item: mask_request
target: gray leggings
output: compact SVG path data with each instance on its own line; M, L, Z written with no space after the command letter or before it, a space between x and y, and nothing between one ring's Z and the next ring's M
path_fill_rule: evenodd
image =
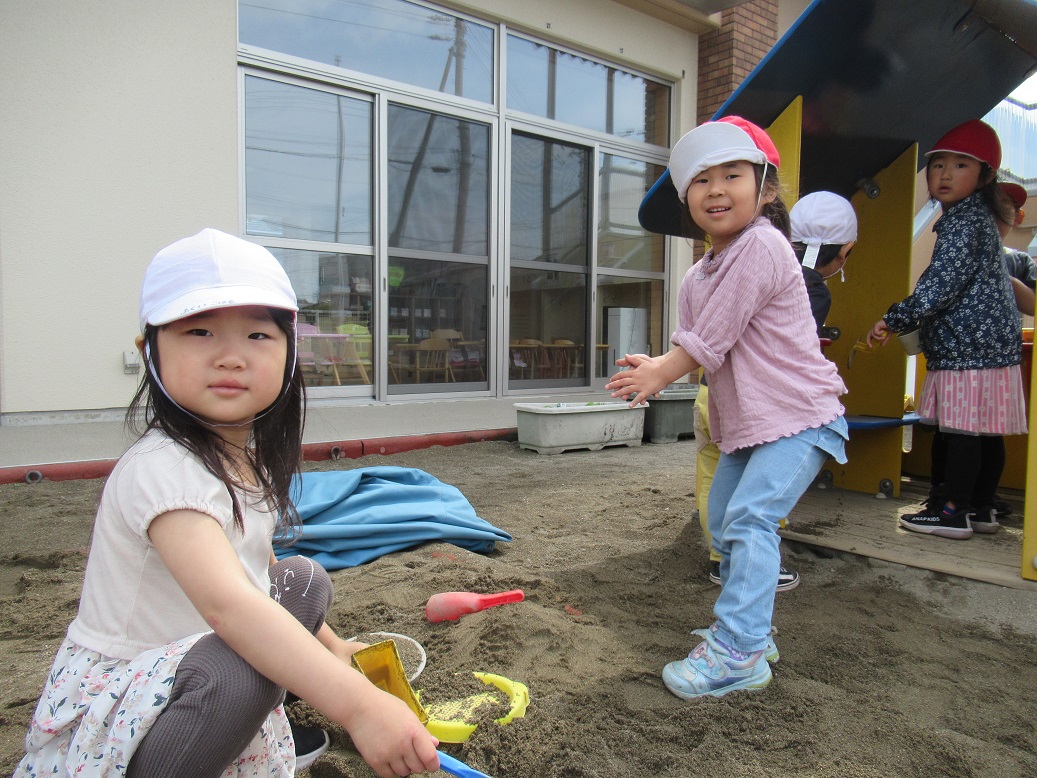
M131 758L127 772L128 778L173 778L219 776L247 747L273 708L283 701L286 691L257 672L214 633L199 640L185 655L178 667L168 703ZM332 599L332 583L325 569L308 558L294 555L270 567L271 595L315 635L323 624Z

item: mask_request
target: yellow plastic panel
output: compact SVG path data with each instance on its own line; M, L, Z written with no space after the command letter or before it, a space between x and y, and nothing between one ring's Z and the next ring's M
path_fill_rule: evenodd
M858 241L845 268L845 284L833 277L828 283L834 301L826 324L840 328L842 336L828 347L826 355L836 363L849 391L843 400L849 414L888 417L903 416L907 357L896 340L870 351L853 351L854 346L886 311L891 303L901 300L910 293L910 272L917 155L917 146L913 146L873 179L881 191L877 199L870 199L861 191L851 199L858 218ZM891 481L893 495L898 497L901 471L903 431L900 427L878 430L852 430L848 450L848 466L833 468L834 484L842 488L879 493L882 481Z
M802 97L796 97L766 130L778 149L781 160L779 171L779 178L785 191L785 201L789 208L798 200L800 172L802 125L802 111L803 101Z
M1037 468L1029 467L1026 474L1022 553L1021 576L1029 580L1037 580ZM1037 463L1037 434L1028 434L1027 461ZM1032 397L1033 387L1037 385L1037 358L1031 361L1030 380L1030 391ZM1037 422L1037 410L1034 402L1029 403L1029 429L1033 431ZM1008 437L1005 442L1013 441L1013 437ZM1014 436L1014 440L1020 440L1019 436Z

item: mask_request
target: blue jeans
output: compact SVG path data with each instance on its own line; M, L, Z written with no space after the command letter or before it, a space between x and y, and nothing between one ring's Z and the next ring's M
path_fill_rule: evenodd
M709 526L714 550L721 555L720 571L722 588L714 608L719 640L740 651L752 652L764 649L770 634L775 593L780 566L778 527L813 481L828 457L845 463L845 444L848 434L845 419L841 416L825 426L808 429L793 436L726 454L721 453L709 496Z

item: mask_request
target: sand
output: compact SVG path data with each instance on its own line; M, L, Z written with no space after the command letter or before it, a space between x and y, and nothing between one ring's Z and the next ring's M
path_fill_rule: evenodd
M661 776L999 776L1037 776L1037 598L1030 592L1006 589L788 543L782 544L785 561L803 574L800 588L778 595L775 616L781 655L772 684L763 691L690 702L674 698L660 682L660 667L694 647L690 629L709 625L717 588L708 581L706 551L693 511L693 442L542 456L502 441L306 465L313 470L392 464L420 468L461 489L481 517L515 536L488 556L433 542L332 574L338 591L329 620L342 636L387 630L415 637L427 651L427 667L413 685L430 699L457 692L443 686L478 670L499 674L526 684L531 699L526 716L504 726L482 722L466 743L443 748L494 778ZM24 732L54 653L75 611L100 480L0 486L5 541L0 563L0 772L9 775L21 754ZM523 588L526 600L432 625L424 619L423 605L434 592L454 590L494 592ZM307 771L315 778L373 777L342 730L332 728L332 748ZM300 704L293 715L319 721L319 715Z

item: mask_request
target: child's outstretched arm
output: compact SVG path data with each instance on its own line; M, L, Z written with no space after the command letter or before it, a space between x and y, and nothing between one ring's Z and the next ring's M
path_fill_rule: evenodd
M222 639L261 674L305 700L348 731L362 757L383 778L438 769L437 742L403 701L381 690L318 641L302 624L264 592L259 591L249 580L220 525L211 517L195 511L181 510L163 514L152 521L148 533L164 563L205 620Z
M633 395L630 408L644 403L651 397L672 383L700 366L684 348L674 347L664 355L657 357L649 357L645 355L627 355L617 360L617 366L630 368L614 374L605 388L612 391L612 398L621 397L628 399Z

